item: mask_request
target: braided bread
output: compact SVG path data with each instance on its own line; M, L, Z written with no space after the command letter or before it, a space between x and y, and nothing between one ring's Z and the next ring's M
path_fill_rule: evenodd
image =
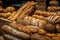
M40 19L40 20L32 17L26 16L23 20L28 22L32 25L34 25L40 27L40 28L45 26L47 22L48 21L44 20Z
M9 24L11 25L10 26L17 29L17 30L22 31L28 33L33 33L38 32L38 29L40 29L36 26L32 26L28 25L24 26L14 22ZM18 24L18 25L17 26L17 24Z

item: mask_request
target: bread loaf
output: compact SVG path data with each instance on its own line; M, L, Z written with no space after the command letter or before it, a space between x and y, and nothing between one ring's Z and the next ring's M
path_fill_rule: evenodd
M23 32L17 30L9 26L5 25L1 27L1 31L2 30L10 34L20 38L28 39L30 37L29 34L27 34Z
M46 18L50 23L59 23L60 21L60 16L50 16Z

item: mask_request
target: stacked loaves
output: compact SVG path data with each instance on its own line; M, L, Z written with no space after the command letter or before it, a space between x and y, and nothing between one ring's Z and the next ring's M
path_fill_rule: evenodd
M5 40L3 39L8 40L60 40L60 18L59 14L58 14L55 12L49 12L38 10L37 9L34 13L33 11L34 14L31 16L29 16L33 10L36 4L37 3L32 1L30 2L29 0L28 2L16 11L14 7L11 6L6 8L5 10L4 8L2 12L0 12L0 33L1 31L0 35L0 39ZM41 1L43 0L38 0ZM45 1L46 0L44 0L44 1Z
M46 0L36 0L37 4L36 6L36 10L39 10L46 11Z
M52 0L49 2L50 6L48 6L47 10L50 12L56 12L60 11L60 9L59 2L56 0Z

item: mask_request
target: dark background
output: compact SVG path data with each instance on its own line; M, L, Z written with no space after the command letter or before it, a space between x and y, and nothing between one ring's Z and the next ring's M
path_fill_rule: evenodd
M26 3L28 1L33 1L31 0L3 0L3 6L5 7L10 6L19 7ZM34 1L35 1L36 0L34 0Z
M17 8L18 8L24 4L28 1L37 1L35 0L3 0L3 7L12 6L13 6ZM52 0L47 0L46 3L46 9L49 5L49 2ZM60 0L56 0L59 2L60 3ZM60 4L58 5L60 6Z

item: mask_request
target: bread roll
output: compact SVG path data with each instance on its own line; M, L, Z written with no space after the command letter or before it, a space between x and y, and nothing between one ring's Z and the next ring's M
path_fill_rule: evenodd
M55 25L51 24L45 24L47 25L43 28L47 31L50 32L56 32L56 28Z
M10 6L6 8L4 12L12 12L16 10L14 7Z
M51 1L48 3L52 6L58 6L59 4L59 2L55 0Z

